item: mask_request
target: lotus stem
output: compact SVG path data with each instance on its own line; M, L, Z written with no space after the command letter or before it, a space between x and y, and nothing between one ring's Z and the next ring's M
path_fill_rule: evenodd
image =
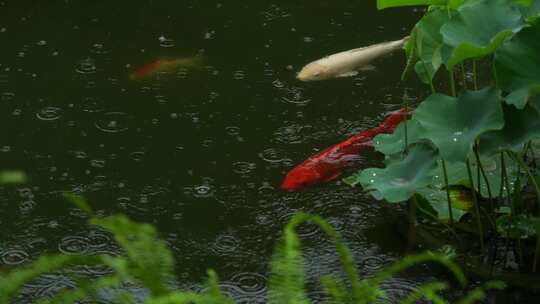
M460 66L462 79L462 85L465 91L466 89L467 91L467 81L466 77L465 66L463 62L462 62Z
M540 249L540 236L537 235L537 239L535 248L535 252L534 257L532 270L534 271L532 272L536 272L538 262L538 258Z
M474 90L478 90L477 73L477 64L476 60L473 59L472 61L473 69L473 86Z
M408 128L407 121L406 117L403 121L404 127L404 141L405 145L404 150L405 154L408 154ZM407 113L408 113L409 108L408 101L408 97L406 91L405 91L403 99L403 106L406 114Z
M510 186L509 179L507 171L506 162L504 155L504 152L501 152L501 165L502 177L501 181L502 181L501 185L506 188L507 196L507 200L509 201L509 205L511 209L511 216L517 215L516 214L516 208L514 200L512 199L511 198ZM502 192L500 196L502 197Z
M494 208L493 198L489 181L486 174L482 164L480 158L478 150L478 144L476 144L476 147L472 150L474 150L475 158L476 156L477 165L484 180L485 181L489 199L491 212L493 212ZM478 183L478 188L480 194L481 192L480 185L480 181ZM480 176L478 176L479 178L480 179Z
M472 175L470 163L468 159L467 158L466 163L466 164L469 181L471 184L474 207L475 207L475 212L480 238L480 243L482 251L484 251L485 250L483 229L480 216L480 212L477 198L476 193L474 186L474 181Z
M436 216L432 214L427 210L423 208L419 205L417 205L416 208L424 214L431 218L433 221L438 223L442 225L449 230L456 240L460 240L459 236L453 226L451 226L444 222Z
M537 181L536 180L529 167L528 167L520 156L516 155L516 153L512 151L507 151L516 161L522 168L526 173L531 181L536 192L537 199L539 207L539 213L540 211L540 188ZM532 271L536 272L538 260L538 258L540 254L540 237L537 233L537 239L534 257Z
M444 159L442 159L442 164L443 174L445 186L446 193L447 199L448 208L449 216L450 226L453 226L453 212L451 204L451 200L449 187L448 176L447 172L446 163Z
M510 186L509 179L507 171L506 162L503 151L501 151L501 165L502 177L501 181L502 181L501 185L503 185L506 189L507 202L511 209L510 217L517 215L517 209L515 201L512 197L510 190ZM523 255L521 243L521 239L517 239L517 248L519 260L519 264L523 266ZM516 186L520 181L516 181ZM502 191L500 197L502 197ZM519 175L517 177L519 180Z
M532 173L530 169L520 156L516 155L516 153L512 151L507 151L511 157L515 158L514 159L519 165L526 173L530 180L533 185L534 188L537 195L537 199L539 207L539 214L540 212L540 186L539 186L537 181Z
M419 205L417 199L416 194L417 193L413 194L412 199L408 202L409 212L409 232L408 247L408 251L412 250L416 242L416 209L418 205Z
M532 162L534 169L537 169L537 164L535 154L536 156L536 154L532 146L532 142L530 140L528 144L529 150L529 151Z
M449 76L451 89L451 94L454 98L456 95L456 88L454 75L454 71L452 68L449 72Z

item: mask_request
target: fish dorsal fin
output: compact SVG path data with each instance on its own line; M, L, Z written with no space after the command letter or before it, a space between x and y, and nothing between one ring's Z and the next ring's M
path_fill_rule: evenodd
M362 47L358 48L352 49L347 52L351 53L355 53L366 49L368 47Z

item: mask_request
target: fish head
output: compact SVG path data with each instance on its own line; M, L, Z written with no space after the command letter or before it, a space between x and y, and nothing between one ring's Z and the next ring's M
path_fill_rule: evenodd
M297 78L298 79L302 81L312 81L323 80L328 78L328 68L316 62L313 62L303 67L301 71L298 73Z
M281 188L285 190L290 192L297 191L320 182L321 176L313 167L308 167L300 165L296 167L288 173L283 182Z

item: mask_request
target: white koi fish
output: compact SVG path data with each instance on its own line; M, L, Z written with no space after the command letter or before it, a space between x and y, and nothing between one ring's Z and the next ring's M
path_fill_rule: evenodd
M340 77L348 77L357 75L359 70L372 70L374 67L370 65L371 62L380 57L391 53L402 48L409 37L408 36L400 40L380 43L365 47L350 50L330 55L310 63L303 67L301 71L298 73L297 78L302 81L311 81L322 80Z

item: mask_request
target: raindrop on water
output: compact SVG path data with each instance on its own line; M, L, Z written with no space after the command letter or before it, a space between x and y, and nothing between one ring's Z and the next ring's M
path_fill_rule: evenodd
M63 254L70 255L81 255L87 252L89 248L89 244L87 239L79 236L69 236L62 239L60 244L58 248Z
M77 64L76 69L76 70L78 73L85 74L91 74L96 72L96 66L94 60L93 60L89 58L87 59L82 60Z
M211 187L207 185L199 185L201 186L194 187L192 193L194 197L199 198L205 198L212 197L213 195L213 191Z
M242 272L235 275L231 278L231 281L237 284L238 287L245 293L251 295L256 295L264 293L266 289L267 277L261 274L252 272Z
M159 40L159 45L162 47L166 48L170 48L175 46L175 41L172 39L167 38L163 36L161 36L157 39Z
M44 108L43 108L36 113L36 117L41 120L45 121L49 121L56 120L60 118L63 112L61 108L49 106Z
M17 249L11 249L13 250L8 250L3 253L2 252L1 259L2 263L8 265L18 265L23 263L27 260L28 260L29 256L27 252Z
M117 133L122 132L128 130L128 124L129 118L127 114L122 112L109 112L102 115L102 117L95 122L95 126L100 130L104 132L111 133Z

